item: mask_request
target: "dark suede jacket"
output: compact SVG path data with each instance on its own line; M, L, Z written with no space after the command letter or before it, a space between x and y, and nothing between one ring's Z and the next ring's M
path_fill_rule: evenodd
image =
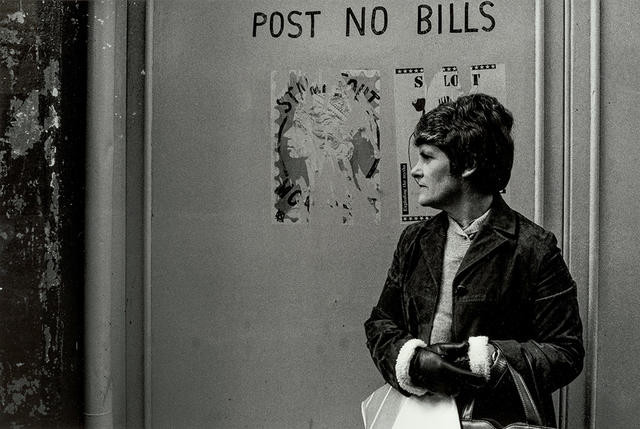
M548 425L556 424L550 393L572 381L582 371L584 352L582 341L582 327L578 308L575 283L571 277L553 235L507 206L500 196L495 196L489 217L473 241L459 268L453 282L452 342L466 341L470 336L484 335L502 352L502 356L531 383L532 372L537 381L539 406ZM365 324L367 344L375 364L387 382L406 395L396 381L395 366L398 353L407 340L417 338L429 342L441 282L444 247L448 223L447 214L443 212L430 219L410 225L402 233L379 300ZM475 393L474 418L491 418L503 424L524 420L522 408L508 373L496 386ZM525 354L529 355L532 365L527 365Z

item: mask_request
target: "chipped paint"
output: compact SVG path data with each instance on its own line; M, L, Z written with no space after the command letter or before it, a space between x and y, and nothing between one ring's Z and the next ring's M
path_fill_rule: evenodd
M45 118L44 124L44 129L59 128L60 126L60 119L53 105L52 105L48 107L49 111L49 115Z
M9 81L12 89L15 81L15 70L19 63L18 58L19 51L15 48L21 44L23 40L19 35L19 31L9 27L9 19L4 19L0 21L0 64L3 64L7 69L10 77Z
M0 387L0 410L5 413L10 414L14 413L25 403L29 396L35 394L40 384L39 380L29 377L24 376L13 380L4 387ZM0 365L0 375L3 369Z
M11 14L6 15L8 16L9 21L13 21L18 23L20 24L24 24L26 15L24 11L21 10Z
M44 73L45 84L44 86L46 91L48 91L52 96L56 97L59 95L58 88L60 87L59 72L59 62L56 60L52 60L49 66L45 68Z
M44 351L45 349L45 362L48 363L49 361L49 351L51 347L52 342L51 331L49 326L45 326L43 332L44 332L45 346Z
M48 163L49 168L50 167L54 166L55 162L56 147L53 144L53 139L49 136L45 141L45 149L44 151L46 159Z
M77 43L64 38L62 32L63 11L72 10L73 6L58 0L45 2L26 2L17 10L9 11L6 3L0 3L0 81L5 90L0 98L0 286L0 369L0 427L57 427L78 426L80 415L70 425L62 423L73 406L68 404L68 376L81 361L67 362L64 357L79 355L74 336L65 348L65 317L64 291L68 286L63 275L64 231L65 202L61 192L69 192L65 163L58 160L68 144L69 125L65 125L64 93L60 73L64 66L62 47L66 43ZM71 33L77 35L79 30L71 28Z
M11 101L11 116L10 125L7 129L4 136L1 141L8 143L13 158L25 155L28 150L40 139L43 127L40 125L39 116L39 90L32 90L26 100L19 100L15 98Z

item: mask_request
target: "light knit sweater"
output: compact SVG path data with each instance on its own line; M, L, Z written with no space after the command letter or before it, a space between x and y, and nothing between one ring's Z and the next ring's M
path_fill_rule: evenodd
M454 278L464 257L470 246L473 239L488 216L490 209L477 219L476 219L467 227L463 229L455 220L449 217L449 225L445 244L442 274L442 279L439 296L430 339L430 344L445 342L449 342L451 338L453 292L452 290Z

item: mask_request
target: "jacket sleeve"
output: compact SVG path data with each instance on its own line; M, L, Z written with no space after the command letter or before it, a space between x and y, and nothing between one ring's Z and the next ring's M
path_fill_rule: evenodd
M529 290L531 295L529 300L533 314L533 338L525 343L512 340L496 340L492 342L515 369L524 374L528 374L529 368L525 359L525 351L531 358L534 375L539 386L542 390L550 393L569 383L579 375L583 366L584 351L582 339L582 326L578 307L576 286L557 246L557 239L549 232L543 241L542 257L539 261L535 282Z
M427 346L422 340L412 337L408 331L403 315L401 276L410 241L408 230L412 227L408 227L402 234L394 254L381 295L369 318L365 323L367 342L373 361L385 380L397 390L407 396L411 394L420 395L427 391L412 384L408 375L408 366L416 347Z

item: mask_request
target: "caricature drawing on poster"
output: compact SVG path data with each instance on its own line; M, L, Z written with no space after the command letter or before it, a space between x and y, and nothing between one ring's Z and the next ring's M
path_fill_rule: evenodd
M320 71L313 73L273 71L271 77L272 127L273 197L272 218L275 223L365 224L380 223L380 190L378 165L380 160L380 78L378 70L344 70L336 72Z

